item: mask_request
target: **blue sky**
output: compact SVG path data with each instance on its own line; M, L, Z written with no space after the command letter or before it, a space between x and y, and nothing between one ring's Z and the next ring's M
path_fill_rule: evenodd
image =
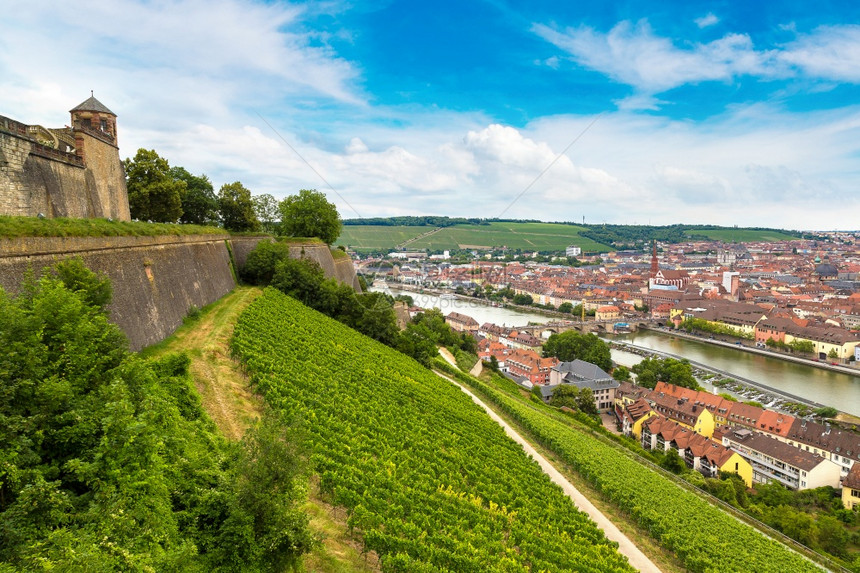
M421 214L643 224L694 223L832 230L860 228L860 104L860 5L846 2L717 2L643 1L579 3L551 1L323 2L255 2L235 0L83 0L71 3L0 0L5 27L0 41L0 115L48 127L68 124L68 109L94 94L118 115L121 157L133 156L137 148L155 149L173 164L210 177L216 186L238 180L256 194L269 193L280 198L307 187L324 190L345 218Z

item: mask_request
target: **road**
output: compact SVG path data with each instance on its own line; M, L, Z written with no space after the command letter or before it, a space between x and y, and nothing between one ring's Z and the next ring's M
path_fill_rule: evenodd
M633 544L631 540L624 534L562 475L548 460L541 455L505 421L488 406L469 390L453 379L438 373L438 375L459 387L466 394L478 405L486 411L489 416L501 426L509 437L522 446L525 451L536 461L553 482L560 486L564 492L574 503L576 507L588 515L605 534L609 540L617 542L619 552L627 557L630 564L641 572L660 572L659 568ZM445 359L456 367L453 357L447 350L441 348L440 352Z

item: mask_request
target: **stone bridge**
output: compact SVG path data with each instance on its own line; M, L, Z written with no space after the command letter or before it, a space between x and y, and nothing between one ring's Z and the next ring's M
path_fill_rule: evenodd
M642 327L653 326L659 323L658 319L649 318L623 319L593 320L580 321L576 320L569 320L553 322L540 325L532 325L515 328L520 332L526 332L538 338L546 339L553 334L557 334L571 330L575 330L585 333L611 333L634 332Z

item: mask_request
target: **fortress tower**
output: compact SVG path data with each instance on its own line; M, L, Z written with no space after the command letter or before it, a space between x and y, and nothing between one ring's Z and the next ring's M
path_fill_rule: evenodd
M119 156L116 115L91 94L90 98L70 110L72 127L48 128L37 125L27 125L0 115L0 215L10 215L85 218L108 217L120 220L129 220L130 216L124 170Z

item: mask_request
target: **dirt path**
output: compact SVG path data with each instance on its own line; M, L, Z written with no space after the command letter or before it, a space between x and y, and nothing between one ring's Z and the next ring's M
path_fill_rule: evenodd
M437 372L437 374L456 385L476 403L485 410L492 419L502 426L508 436L523 447L527 454L537 461L543 470L571 499L578 508L589 516L605 534L607 538L619 544L618 551L627 557L631 565L640 571L660 573L660 569L624 534L562 475L548 460L542 456L504 420L468 389L453 379ZM453 358L448 351L440 348L440 352L447 362L451 362Z
M204 407L223 434L231 440L239 440L248 426L259 417L259 398L251 392L238 364L229 356L229 341L238 316L261 292L259 288L237 287L197 320L180 328L166 343L153 349L152 354L176 351L186 351L191 359L190 370Z
M253 287L238 287L200 315L199 319L183 326L162 344L145 350L143 354L147 356L157 356L168 352L185 351L191 359L190 371L201 398L202 405L223 434L230 440L240 440L245 430L260 416L262 400L250 391L246 377L242 373L240 364L229 356L229 343L238 315L263 291ZM310 573L378 573L380 569L375 552L363 552L361 542L352 536L346 523L347 517L345 510L331 506L320 495L316 478L311 483L308 502L301 508L310 516L310 528L324 537L324 543L303 558L303 571Z

